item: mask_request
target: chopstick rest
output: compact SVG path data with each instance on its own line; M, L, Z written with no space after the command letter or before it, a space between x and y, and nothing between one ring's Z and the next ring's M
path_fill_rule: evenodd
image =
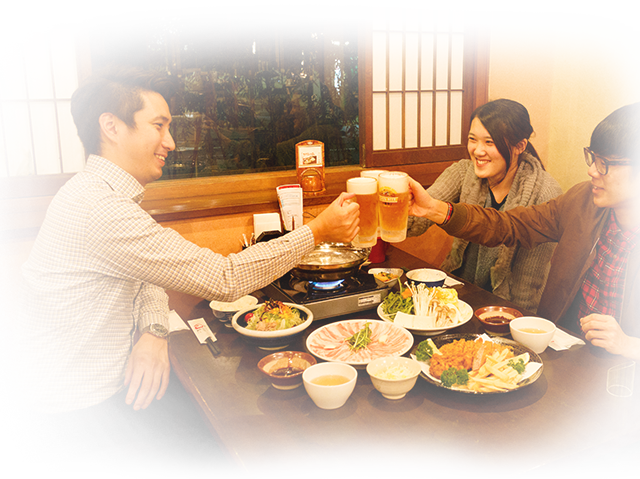
M209 349L214 356L218 356L221 352L219 346L214 343L218 340L211 331L209 327L203 318L196 319L187 321L192 330L197 338L201 344L206 344Z

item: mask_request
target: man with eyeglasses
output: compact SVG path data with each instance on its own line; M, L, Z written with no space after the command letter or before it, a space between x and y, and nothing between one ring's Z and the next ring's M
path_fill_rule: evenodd
M584 150L590 181L575 185L566 193L546 203L530 207L521 207L505 212L464 204L451 205L431 198L421 185L411 179L413 198L410 214L425 217L440 224L449 234L492 247L502 244L512 246L518 243L529 249L547 241L559 243L551 260L551 268L537 314L577 333L583 333L589 342L610 352L640 360L640 249L637 245L640 237L640 102L617 109L602 121L592 133L590 146Z

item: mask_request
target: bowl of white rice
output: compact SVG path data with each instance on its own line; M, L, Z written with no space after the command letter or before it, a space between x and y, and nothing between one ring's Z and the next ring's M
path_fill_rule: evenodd
M212 310L214 316L227 327L232 328L231 321L234 315L239 311L258 304L258 299L255 297L250 295L246 295L233 302L211 301L209 305Z
M394 400L403 398L414 386L421 371L421 365L416 360L405 357L385 357L373 360L367 365L366 370L369 375L373 385L385 398Z

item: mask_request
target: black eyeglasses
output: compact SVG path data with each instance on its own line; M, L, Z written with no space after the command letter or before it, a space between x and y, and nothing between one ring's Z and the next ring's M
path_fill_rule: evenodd
M600 175L604 176L608 174L609 166L614 165L628 165L631 163L627 160L623 161L617 161L611 160L596 154L589 148L585 146L584 151L586 164L590 167L591 165L595 163L596 169Z

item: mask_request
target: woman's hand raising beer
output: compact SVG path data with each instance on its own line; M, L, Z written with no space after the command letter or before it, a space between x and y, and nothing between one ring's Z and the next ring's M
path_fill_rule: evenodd
M418 182L411 178L409 178L410 196L410 203L409 214L413 216L424 217L438 224L442 223L446 218L448 211L448 207L447 203L434 199L426 191Z
M346 201L354 198L356 194L350 193L343 193L336 199L330 205L308 224L313 233L316 245L321 242L337 242L348 243L352 241L359 231L359 206L357 202L353 201Z

